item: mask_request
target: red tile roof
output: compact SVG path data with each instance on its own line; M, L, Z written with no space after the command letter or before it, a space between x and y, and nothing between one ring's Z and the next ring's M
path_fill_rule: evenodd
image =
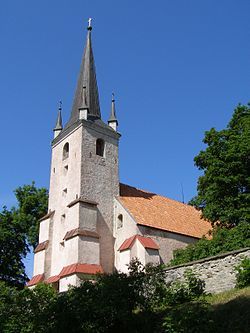
M34 251L34 253L36 253L46 249L49 242L48 240L47 240L43 242L38 244Z
M211 227L210 223L201 218L201 212L191 206L159 195L132 187L124 184L120 184L120 195L119 200L134 218L138 225L142 225L189 236L197 238L201 238L203 235L207 235Z
M99 237L98 233L94 231L86 230L78 228L77 228L69 231L65 234L64 239L67 240L74 237L78 236L82 236L95 238L99 238Z
M35 275L27 284L27 286L32 286L37 284L43 281L44 279L44 274L37 274L39 275Z
M60 277L59 275L54 275L56 276L52 276L46 280L44 282L48 284L53 283L59 281Z
M140 235L135 235L125 240L122 244L118 250L121 251L123 251L131 248L133 245L136 239L138 239L142 245L146 248L154 249L158 250L159 248L159 247L155 242L154 240L148 237L144 237Z
M101 266L96 264L71 264L71 265L64 267L63 268L59 275L60 275L60 278L66 276L71 275L76 273L91 274L103 273L103 270Z

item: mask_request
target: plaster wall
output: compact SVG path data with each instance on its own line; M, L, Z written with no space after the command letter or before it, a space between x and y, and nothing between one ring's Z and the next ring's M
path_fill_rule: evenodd
M130 214L122 205L119 200L120 199L115 199L114 202L114 212L113 229L113 233L115 240L114 246L115 258L115 265L116 269L121 269L119 265L125 266L119 262L122 260L123 263L123 259L120 259L120 253L118 250L122 243L128 238L134 236L134 235L139 233L139 230L133 218ZM118 216L121 214L123 217L123 226L120 228L118 228Z
M81 167L81 175L80 194L88 199L96 201L98 203L97 230L100 236L100 260L104 271L109 272L113 271L114 259L114 253L113 249L114 245L113 230L113 198L119 194L118 156L118 142L117 133L113 132L112 129L108 130L96 125L90 126L86 124L83 128ZM104 157L96 155L96 140L99 138L105 141Z
M198 239L191 237L179 234L172 233L167 231L162 231L158 229L151 228L144 226L139 226L139 228L140 234L146 237L151 237L156 243L160 248L159 251L160 259L161 263L168 263L173 257L173 251L176 249L183 248L187 246L188 244L196 242Z
M100 252L99 239L89 237L85 237L79 236L75 238L79 238L78 243L78 261L79 263L96 264L100 265Z
M97 208L96 206L92 206L88 204L80 203L79 206L79 220L78 218L79 223L79 227L82 229L90 230L93 231L97 231Z
M80 205L78 204L76 204L67 209L67 213L65 219L65 221L63 222L62 218L61 221L62 225L64 223L64 226L65 231L69 231L71 230L79 227Z
M127 266L130 261L130 249L120 252L119 253L117 257L117 263L116 267L117 271L123 272L124 273L128 273L128 266Z
M78 244L79 242L78 237L74 237L64 242L64 247L61 246L63 256L61 259L63 266L66 266L77 263L78 261L79 252L78 249ZM56 273L59 274L60 272Z
M145 260L146 264L151 263L157 265L161 264L160 263L160 260L159 251L154 249L145 249Z
M51 211L55 211L53 218L53 230L50 241L51 245L50 276L59 274L66 263L72 261L77 263L77 252L66 250L66 246L62 246L63 239L67 231L68 231L78 226L79 220L79 208L76 206L69 208L66 206L80 195L80 182L81 160L81 151L82 127L80 126L72 131L70 134L57 143L52 148L52 154L49 197L49 208ZM69 157L63 160L63 148L65 143L69 143Z
M41 243L49 239L49 227L50 219L45 219L47 220L44 220L40 222L39 231L39 243Z
M131 255L131 260L133 257L137 257L142 264L145 265L146 263L146 258L145 254L146 250L145 249L138 239L137 239L134 244L133 249L135 246L136 250L135 254Z
M76 275L78 274L72 274L74 275L67 276L59 280L59 292L62 292L67 291L70 285L75 286L79 286L81 282L80 278Z
M33 276L40 274L44 274L45 272L45 250L42 251L38 252L37 252L34 257L34 263Z

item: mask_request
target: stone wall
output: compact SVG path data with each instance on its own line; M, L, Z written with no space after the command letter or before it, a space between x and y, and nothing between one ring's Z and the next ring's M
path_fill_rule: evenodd
M166 269L166 282L170 282L178 279L182 279L185 270L190 269L201 279L206 282L205 288L206 292L211 293L217 293L231 289L235 287L236 281L236 277L235 266L239 264L244 257L250 258L250 248L246 248L223 254L200 260L169 268Z

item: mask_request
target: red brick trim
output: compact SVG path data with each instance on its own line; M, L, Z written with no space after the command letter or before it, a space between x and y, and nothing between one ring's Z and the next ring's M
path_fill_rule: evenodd
M49 241L47 240L43 242L38 244L34 251L34 253L37 253L41 251L46 249L48 245Z
M36 275L33 277L32 278L27 284L27 286L32 286L37 284L41 282L43 282L44 278L44 274L40 274Z
M103 273L103 269L102 269L101 265L93 264L83 264L77 263L75 264L70 265L63 267L63 268L59 274L60 278L74 274L79 273L91 275L94 275L98 273Z

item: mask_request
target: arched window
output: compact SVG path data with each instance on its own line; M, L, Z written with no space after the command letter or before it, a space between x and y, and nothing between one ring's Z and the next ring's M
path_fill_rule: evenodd
M123 226L123 215L121 214L118 215L117 224L117 229L124 227Z
M63 160L69 157L69 143L68 142L66 143L65 144L63 148Z
M104 140L103 140L99 138L96 141L96 155L103 156L104 156L104 149L105 145Z

